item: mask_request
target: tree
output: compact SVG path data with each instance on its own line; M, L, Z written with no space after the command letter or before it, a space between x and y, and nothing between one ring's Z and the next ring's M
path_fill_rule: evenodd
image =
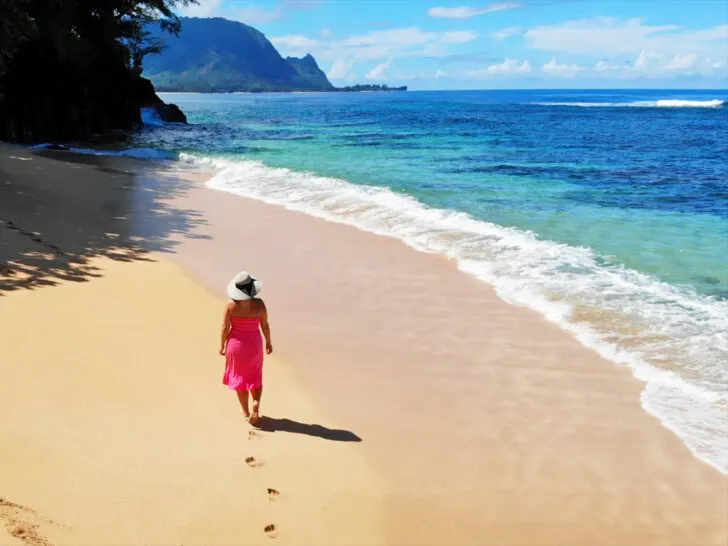
M129 50L130 56L130 68L135 75L141 76L143 69L143 60L146 55L151 54L159 53L165 49L165 43L163 39L152 35L150 31L146 30L143 26L139 25L130 37L124 41Z
M140 123L139 110L141 99L141 62L145 54L161 50L162 41L153 39L143 30L148 23L157 23L165 31L176 33L180 32L181 22L174 9L195 2L191 0L0 0L0 139L31 142L58 138L79 138L116 129L130 129Z
M7 66L13 57L17 49L29 36L33 28L33 21L28 12L28 7L31 0L3 0L0 3L0 78L4 75L7 70Z

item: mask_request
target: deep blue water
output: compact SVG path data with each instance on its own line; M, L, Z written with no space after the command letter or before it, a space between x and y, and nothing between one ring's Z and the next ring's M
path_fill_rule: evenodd
M179 104L190 118L190 127L154 125L137 137L135 146L161 148L218 169L210 187L275 203L399 238L418 249L456 257L461 268L494 285L503 299L533 307L612 359L632 366L647 383L645 405L681 434L696 452L721 468L728 468L725 383L728 379L728 195L728 91L591 91L490 91L324 94L218 95L167 94L164 99ZM692 408L691 420L680 420L687 407ZM693 416L700 415L701 429L696 429Z

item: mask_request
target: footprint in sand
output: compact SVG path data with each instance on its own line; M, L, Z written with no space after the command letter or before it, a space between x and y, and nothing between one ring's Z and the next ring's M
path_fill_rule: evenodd
M248 438L249 440L260 439L263 437L260 433L254 430L249 430L248 434Z
M259 467L264 465L265 463L262 461L251 456L247 457L246 456L245 462L251 467Z
M267 491L269 498L270 501L274 501L277 500L280 495L280 492L275 489L271 488L268 488Z
M0 498L0 519L4 524L6 531L12 536L18 539L23 543L30 546L49 546L49 541L39 533L40 524L32 520L42 521L53 524L51 520L44 520L38 517L33 510Z
M265 533L268 537L272 539L277 537L278 535L278 530L276 526L277 525L272 524L268 525L264 528Z

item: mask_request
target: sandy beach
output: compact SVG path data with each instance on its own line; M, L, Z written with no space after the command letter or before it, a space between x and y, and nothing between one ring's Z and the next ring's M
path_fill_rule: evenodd
M728 479L695 458L676 436L640 406L641 383L530 310L505 304L487 285L463 273L444 257L416 252L397 241L203 187L204 177L145 162L44 152L0 145L0 506L0 544L271 544L264 527L274 524L274 544L603 546L723 546L728 540ZM221 384L223 362L216 349L226 281L242 268L264 279L276 353L266 361L262 430L252 430L239 416L236 399Z

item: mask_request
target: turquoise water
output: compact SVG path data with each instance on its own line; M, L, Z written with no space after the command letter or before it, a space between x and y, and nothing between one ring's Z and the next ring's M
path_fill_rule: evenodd
M642 403L685 440L698 455L723 470L728 469L728 395L728 198L728 107L728 91L502 91L332 94L219 95L167 94L164 99L181 105L192 125L186 127L155 124L135 138L134 146L159 148L179 154L184 161L214 166L217 173L209 187L260 199L401 239L421 251L444 253L456 259L462 269L492 284L504 300L534 308L612 360L629 365L646 384Z

